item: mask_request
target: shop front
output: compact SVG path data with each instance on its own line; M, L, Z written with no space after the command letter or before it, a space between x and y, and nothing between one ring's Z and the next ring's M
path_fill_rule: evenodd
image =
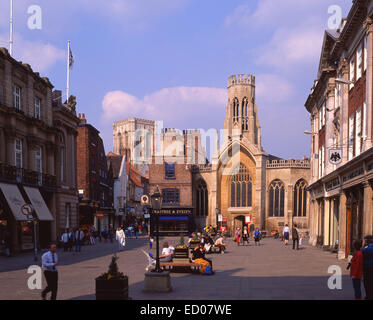
M159 236L173 236L190 235L193 230L193 208L189 207L185 208L176 207L174 208L167 208L156 210L150 210L150 232L152 236L156 236L156 219L158 216L159 222Z

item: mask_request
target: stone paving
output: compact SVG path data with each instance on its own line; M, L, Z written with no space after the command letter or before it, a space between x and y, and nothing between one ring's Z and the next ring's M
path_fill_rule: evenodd
M147 263L146 258L141 249L149 251L147 237L137 239L128 239L126 249L118 254L119 258L118 263L120 270L129 276L129 294L131 298L143 300L204 300L217 299L222 300L271 299L278 300L283 299L300 300L341 300L352 299L353 295L352 285L346 270L346 261L337 261L336 255L308 246L302 246L300 251L292 250L291 246L284 246L283 242L269 238L263 240L261 246L255 247L252 242L248 247L237 247L231 239L226 240L229 245L226 253L209 255L213 262L215 276L204 276L197 274L171 274L172 280L173 292L166 294L149 294L143 293L145 267ZM118 246L114 243L99 243L94 246L84 246L81 253L58 251L60 261L59 270L59 284L58 299L91 300L95 299L95 277L106 271L112 256ZM33 254L29 253L10 258L0 257L0 299L16 300L21 299L39 300L41 290L29 290L27 286L27 267L34 264ZM332 265L337 265L341 267L343 272L342 290L330 290L326 284L330 275L327 268ZM178 238L168 238L168 242L176 246ZM155 255L154 247L151 252ZM43 288L45 283L43 278Z

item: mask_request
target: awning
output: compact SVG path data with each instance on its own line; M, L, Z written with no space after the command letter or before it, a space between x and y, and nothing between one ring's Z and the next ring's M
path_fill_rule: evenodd
M2 191L16 220L19 221L27 221L27 216L23 215L21 210L22 206L26 203L18 188L16 184L10 184L0 183L0 188Z
M41 221L53 221L54 219L47 206L40 193L38 189L24 186L23 187L27 194L30 200L38 218Z

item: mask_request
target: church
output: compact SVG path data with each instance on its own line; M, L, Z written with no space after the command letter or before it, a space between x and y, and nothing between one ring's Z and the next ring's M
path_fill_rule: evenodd
M193 230L200 230L210 225L225 229L228 233L233 234L237 227L242 228L247 221L251 230L257 227L270 233L275 230L281 232L284 226L296 224L302 230L306 231L309 227L309 219L307 189L310 177L310 161L306 158L299 160L285 160L264 151L261 142L261 131L255 94L255 76L241 74L232 76L228 80L228 98L224 123L224 140L219 145L216 137L215 148L210 160L206 161L206 151L203 147L203 136L196 130L162 129L160 138L155 138L158 134L157 123L146 120L132 118L114 123L113 135L114 141L114 152L129 155L142 172L149 178L150 194L158 187L163 196L164 208L185 208L192 210ZM168 229L179 230L182 234L188 227L175 219L174 223L169 221L162 229L166 234ZM128 144L128 136L133 136L133 140L142 134L134 133L145 129L153 138L140 137L138 142ZM156 152L155 140L164 142L162 147L163 153ZM170 148L168 141L175 143L176 148ZM147 158L134 155L151 154ZM151 141L147 147L144 141ZM130 121L132 125L128 131ZM146 152L150 148L152 152Z

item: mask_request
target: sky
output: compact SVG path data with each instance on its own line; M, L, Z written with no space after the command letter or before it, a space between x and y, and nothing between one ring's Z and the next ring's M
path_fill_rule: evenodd
M67 41L71 40L71 47L75 62L70 75L70 94L77 96L77 113L84 113L88 121L100 131L105 144L106 153L112 150L112 122L132 117L154 120L162 120L166 128L197 129L223 128L227 98L227 85L229 76L236 74L253 74L256 78L256 96L264 151L286 159L299 159L310 154L310 137L303 133L310 128L309 115L304 105L317 74L324 31L332 14L327 12L331 5L339 5L345 17L348 13L353 0L232 0L228 1L202 0L14 0L14 58L31 65L34 71L48 77L56 89L66 92ZM0 46L6 47L9 36L9 0L0 0ZM30 29L28 22L33 13L27 12L32 4L41 7L41 29Z

